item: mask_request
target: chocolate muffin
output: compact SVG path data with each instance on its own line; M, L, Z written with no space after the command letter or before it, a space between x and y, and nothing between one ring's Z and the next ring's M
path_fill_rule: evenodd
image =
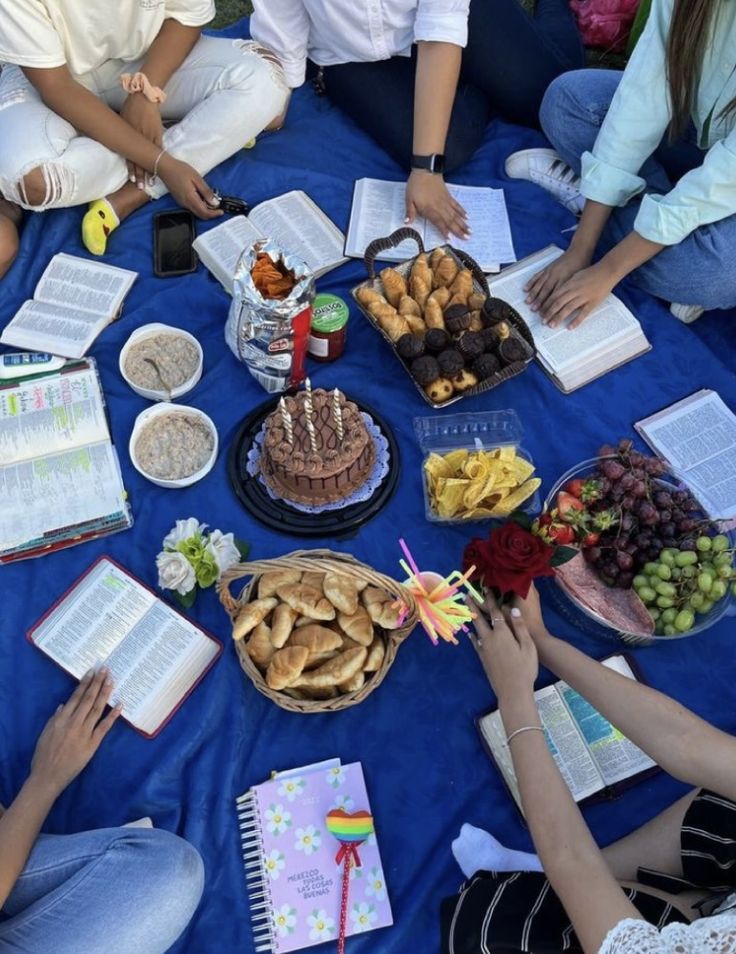
M396 344L396 351L405 361L411 361L423 355L425 350L424 342L422 338L411 333L400 336Z
M481 319L486 327L491 326L502 321L508 321L511 317L513 312L509 305L505 302L493 297L489 297L482 308L481 315Z
M467 306L459 304L448 307L445 311L444 316L445 324L450 334L456 335L469 328L472 319L472 315Z
M413 360L410 366L411 374L421 386L426 387L436 381L441 375L440 369L437 360L428 354Z
M462 354L457 350L452 347L441 352L437 357L437 362L443 376L451 377L459 372L464 368L465 362Z
M472 368L473 372L478 376L479 380L485 380L496 374L501 368L500 362L496 355L490 353L486 353L477 358L473 363Z
M446 330L439 328L428 329L423 339L426 350L435 354L445 350L448 346L450 340Z
M498 354L505 363L509 364L520 361L525 361L529 356L529 351L526 345L514 337L509 337L498 344Z
M489 327L483 330L480 334L484 345L484 350L487 352L495 351L499 342L499 338L495 328Z
M462 335L458 343L458 348L461 354L467 359L472 359L481 355L485 347L483 338L481 332L465 331Z

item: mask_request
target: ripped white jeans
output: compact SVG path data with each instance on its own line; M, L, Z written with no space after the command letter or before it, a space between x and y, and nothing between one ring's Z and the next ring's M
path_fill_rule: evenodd
M289 92L280 67L272 56L252 42L202 36L166 86L167 101L160 107L163 120L177 123L164 131L164 147L176 158L190 164L203 176L258 135L284 111ZM125 159L94 140L78 134L72 125L48 108L18 66L4 66L0 75L0 194L26 208L36 210L73 206L99 199L116 191L129 180ZM117 112L121 109L127 96L120 85L120 75L138 71L142 63L109 61L82 79L83 84ZM35 205L28 203L23 178L34 169L41 169L47 191L43 202ZM158 178L145 187L151 198L158 198L168 190Z

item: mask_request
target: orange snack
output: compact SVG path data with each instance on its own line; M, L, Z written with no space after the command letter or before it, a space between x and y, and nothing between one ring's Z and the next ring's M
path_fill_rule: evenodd
M295 274L285 268L282 262L273 262L269 255L260 252L251 272L254 285L264 299L277 299L282 300L288 296L296 283Z

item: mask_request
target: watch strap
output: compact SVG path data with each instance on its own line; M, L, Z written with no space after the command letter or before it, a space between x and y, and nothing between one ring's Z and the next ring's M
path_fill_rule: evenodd
M413 154L411 161L411 168L428 171L435 174L443 174L445 165L445 156L442 154L421 155Z

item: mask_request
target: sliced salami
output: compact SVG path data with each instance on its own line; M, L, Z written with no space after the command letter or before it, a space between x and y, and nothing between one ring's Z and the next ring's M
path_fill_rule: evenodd
M578 555L555 570L556 575L570 595L614 628L625 633L648 635L654 633L654 623L646 607L633 589L616 588L607 586L587 562L580 552Z

